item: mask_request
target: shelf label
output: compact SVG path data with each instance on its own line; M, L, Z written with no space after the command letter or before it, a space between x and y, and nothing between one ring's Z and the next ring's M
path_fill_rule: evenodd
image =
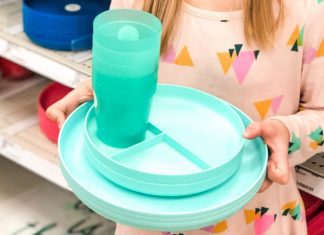
M6 57L11 60L19 64L40 74L57 81L65 85L69 86L73 86L73 80L75 79L77 72L71 68L58 62L54 61L28 49L19 46L14 44L10 44Z
M15 0L2 0L0 3L0 7L1 7L10 3L17 2L19 1Z
M4 140L4 139L1 135L0 138L0 149L3 148L4 148L4 143L5 145Z
M5 32L9 33L11 35L16 35L21 32L23 32L23 25L21 24L17 24L15 25L14 25L5 29Z
M72 60L76 63L83 63L91 59L92 57L92 51L90 50L86 50L88 51L75 52L77 53L72 54L67 57L68 58Z
M13 161L20 163L22 154L22 152L16 145L8 143L8 142L4 140L3 145L4 146L0 149L0 153L9 158Z
M15 134L24 130L28 128L37 124L38 122L38 117L39 116L35 115L30 117L24 120L14 124L15 125L10 126L5 129L2 130L2 132L8 135L15 135Z
M5 40L0 38L0 55L3 55L7 50L8 46L8 42Z
M324 178L314 174L298 166L296 168L296 172L297 184L300 189L317 197L323 200L324 200Z
M16 86L4 87L8 89L0 89L0 101L3 100L4 100L17 94L23 91L35 86L44 81L44 79L40 77L38 78L34 77L33 79L29 79L24 81L20 81L19 84L19 86ZM15 83L14 85L16 85Z

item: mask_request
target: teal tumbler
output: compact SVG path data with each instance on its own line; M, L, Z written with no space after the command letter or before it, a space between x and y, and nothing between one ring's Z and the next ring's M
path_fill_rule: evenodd
M144 140L150 111L151 101L156 90L157 82L162 26L158 18L144 11L124 9L117 9L103 12L96 17L94 21L92 72L92 83L94 92L96 121L97 125L97 135L102 142L111 146L119 148L125 148Z

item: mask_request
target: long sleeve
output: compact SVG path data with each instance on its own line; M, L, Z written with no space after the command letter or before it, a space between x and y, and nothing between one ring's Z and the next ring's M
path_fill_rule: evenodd
M318 152L324 151L323 137L324 119L324 0L282 0L285 6L282 26L278 31L271 50L266 50L255 45L249 45L246 41L244 34L244 15L243 11L216 12L198 8L186 3L182 4L182 8L179 12L179 20L169 43L167 53L161 58L159 66L159 83L191 87L223 99L239 108L254 120L260 121L275 117L282 120L291 132L291 137L289 161L292 166L303 162ZM296 184L296 178L292 175L285 186L274 183L266 191L257 194L238 212L229 218L219 223L200 230L190 231L185 231L185 235L210 235L214 233L225 235L238 234L291 234L306 235L307 231L304 206ZM163 234L158 232L141 231L118 224L116 234ZM249 162L249 167L253 168L255 163ZM244 156L249 160L249 155ZM298 111L300 105L302 110Z
M318 152L324 152L324 139L323 135L324 125L324 28L323 24L324 20L324 4L320 4L320 1L313 1L313 5L309 13L304 26L304 35L301 43L303 43L303 65L301 71L302 75L300 103L300 111L293 115L285 116L280 116L272 117L282 121L289 128L291 139L289 144L290 164L293 166L304 162Z

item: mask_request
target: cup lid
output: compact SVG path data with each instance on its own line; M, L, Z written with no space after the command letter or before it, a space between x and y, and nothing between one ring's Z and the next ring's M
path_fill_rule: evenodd
M94 32L93 39L103 46L114 50L126 52L130 52L146 50L152 48L156 48L159 52L161 37L162 25L159 19L153 15L144 11L128 9L116 9L103 12L96 17L94 21Z

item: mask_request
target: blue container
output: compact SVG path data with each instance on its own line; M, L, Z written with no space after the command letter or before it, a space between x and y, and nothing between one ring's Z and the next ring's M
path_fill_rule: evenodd
M23 0L23 20L24 30L28 37L35 43L41 46L49 49L70 51L91 49L92 45L93 19L100 13L108 9L110 5L111 0L96 0L92 1L86 0L58 0L54 1L50 0Z

